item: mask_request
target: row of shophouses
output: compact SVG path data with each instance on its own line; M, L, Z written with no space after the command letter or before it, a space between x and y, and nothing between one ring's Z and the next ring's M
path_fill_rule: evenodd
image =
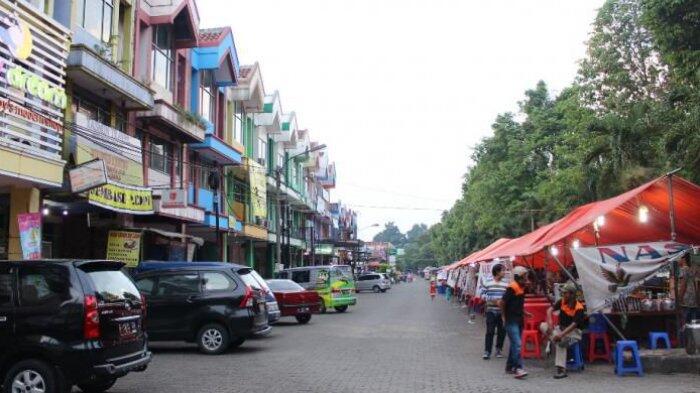
M312 141L309 130L299 129L296 112L284 110L279 92L265 89L259 64L240 64L230 27L201 29L197 4L191 0L0 0L0 259L21 259L24 242L18 217L33 213L41 218L41 257L64 258L104 258L120 249L128 260L136 253L141 260L221 260L250 265L269 277L278 267L348 262L357 248L356 213L329 199L336 182L336 170L322 144Z

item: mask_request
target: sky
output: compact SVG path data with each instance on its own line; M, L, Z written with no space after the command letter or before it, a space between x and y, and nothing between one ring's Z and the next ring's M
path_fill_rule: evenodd
M516 111L525 91L543 79L555 94L573 81L594 17L603 0L496 0L484 1L450 0L257 0L249 1L197 0L202 27L231 26L241 64L260 63L265 88L268 93L279 89L283 112L296 111L300 129L310 129L311 139L328 145L329 158L337 164L337 185L330 195L358 212L359 237L368 241L386 222L394 221L404 233L415 223L435 224L460 196L464 172L468 170L473 147L492 133L490 126L499 112Z

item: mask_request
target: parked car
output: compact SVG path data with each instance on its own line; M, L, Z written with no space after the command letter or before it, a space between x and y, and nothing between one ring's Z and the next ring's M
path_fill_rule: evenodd
M107 390L121 377L132 371L144 371L153 357L147 347L147 339L142 326L145 304L132 280L120 270L125 266L121 262L97 260L45 260L41 261L13 261L0 263L0 365L2 392L36 392L55 393L69 390L75 384L85 392L102 392Z
M391 288L391 282L384 273L370 273L361 275L357 278L356 285L356 289L358 292L371 290L376 293L381 292L385 292Z
M321 266L310 266L287 269L276 273L276 278L283 279L290 279L308 290L316 290L322 300L320 312L325 313L328 308L333 308L338 312L346 312L349 305L355 305L357 300L354 295L355 287L351 271L351 267L346 265L325 265Z
M311 319L312 315L319 312L322 300L315 290L305 290L303 287L291 280L283 279L267 280L268 286L273 292L281 311L281 316L293 316L301 324L307 324Z
M255 286L256 280L251 276L252 268L233 264L217 262L141 262L134 276L137 286L146 299L148 316L145 327L150 339L154 341L184 341L197 343L201 352L208 354L219 354L231 347L240 346L249 336L269 334L266 300L262 291Z

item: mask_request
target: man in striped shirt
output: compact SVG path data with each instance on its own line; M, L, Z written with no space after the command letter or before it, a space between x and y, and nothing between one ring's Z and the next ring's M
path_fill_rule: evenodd
M490 359L493 346L493 338L497 332L496 351L496 358L503 358L502 350L506 333L503 324L499 302L506 290L508 283L504 281L505 269L502 264L495 264L492 268L492 273L493 279L484 282L480 296L486 303L486 322L485 351L482 358L486 360Z

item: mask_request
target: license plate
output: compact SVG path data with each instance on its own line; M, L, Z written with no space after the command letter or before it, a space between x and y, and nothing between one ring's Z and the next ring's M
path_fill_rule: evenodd
M137 322L126 322L124 323L120 323L118 326L120 336L131 336L136 334L138 329L137 328Z
M301 313L307 313L309 312L309 308L307 307L302 307L298 309L298 312Z

